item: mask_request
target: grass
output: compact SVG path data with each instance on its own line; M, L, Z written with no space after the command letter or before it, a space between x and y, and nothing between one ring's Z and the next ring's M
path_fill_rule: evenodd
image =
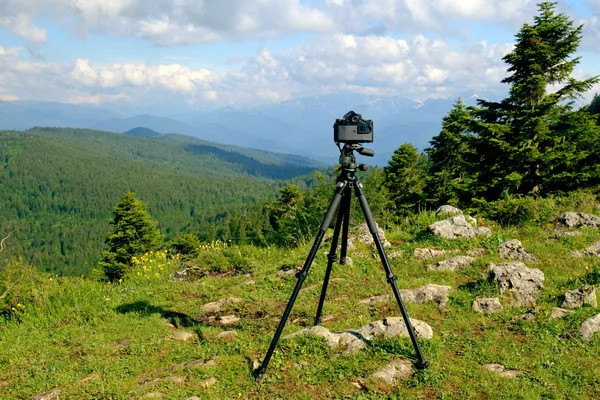
M495 226L491 238L453 241L430 237L415 227L399 225L388 234L393 250L402 250L404 255L390 260L399 288L417 287L428 282L452 286L449 306L444 310L433 304L407 304L410 316L427 322L434 330L434 338L419 341L430 367L391 389L368 378L372 373L390 361L401 358L414 360L414 351L408 338L376 339L361 352L349 357L328 348L324 341L312 336L280 341L263 380L255 382L251 374L253 360L263 359L297 278L275 275L279 269L302 264L310 245L293 250L259 249L247 246L203 249L196 263L210 272L198 279L181 280L173 277L188 264L178 259L168 260L163 253L153 253L138 259L130 277L116 286L81 278L48 276L33 271L18 263L6 263L2 277L12 282L25 275L4 299L4 319L0 320L0 391L2 400L27 398L59 387L64 399L132 399L159 392L170 400L196 396L205 399L261 398L276 399L406 399L541 399L587 399L600 397L600 334L587 342L580 339L576 331L583 320L599 312L587 306L560 320L549 320L550 309L559 305L564 292L589 281L600 268L600 258L572 258L569 252L582 249L600 238L598 229L582 229L583 236L550 241L548 229L536 227L502 229ZM334 267L323 313L334 317L322 324L332 331L357 328L373 320L400 315L396 303L369 305L357 303L362 299L391 292L373 247L361 245L348 253L354 264ZM498 262L497 247L501 241L517 238L543 262L535 266L545 272L545 287L538 299L536 322L527 322L513 318L529 309L506 307L502 314L484 315L473 312L470 305L476 296L499 296L498 287L486 279L489 263ZM329 248L327 242L319 251L282 335L311 326L317 306ZM426 271L427 262L414 259L411 254L418 246L465 250L483 247L487 252L469 268L455 273ZM242 318L239 323L223 328L203 314L202 305L226 297L240 297L241 303L228 303L221 315L234 314ZM526 372L513 379L503 378L480 367L487 362ZM166 323L173 323L179 331L194 333L194 341L183 342L171 338L175 330ZM238 336L232 340L218 339L218 333L234 329ZM431 214L418 219L422 225L431 220ZM218 382L208 387L204 384L214 376ZM215 360L214 365L202 366L208 360Z

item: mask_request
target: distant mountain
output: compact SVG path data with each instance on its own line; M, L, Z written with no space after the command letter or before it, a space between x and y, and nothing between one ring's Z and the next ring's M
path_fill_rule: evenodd
M164 117L159 117L146 114L120 118L112 118L108 120L98 122L89 127L95 129L103 131L116 132L125 132L138 127L144 127L162 134L173 133L177 133L197 137L202 137L200 131L196 128L183 122Z
M143 127L137 127L124 132L126 134L142 137L156 137L161 135L157 132L153 130Z

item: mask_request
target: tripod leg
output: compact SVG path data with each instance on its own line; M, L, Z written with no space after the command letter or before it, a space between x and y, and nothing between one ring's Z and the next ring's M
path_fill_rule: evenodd
M331 272L333 264L337 258L336 252L337 252L338 239L341 227L345 214L345 208L347 203L346 199L350 197L351 192L346 191L342 198L338 213L331 244L330 251L328 255L328 261L321 293L314 322L314 325L318 325L321 321L321 317L323 305L325 299ZM342 242L345 240L342 237Z
M396 277L393 273L390 266L377 231L377 227L371 212L365 195L360 183L355 184L355 191L359 201L368 226L371 234L374 240L386 274L388 282L391 286L405 323L417 357L417 362L414 366L418 369L424 369L428 367L428 362L424 360L416 338L416 335L396 284Z
M343 202L341 207L344 212L342 234L342 240L340 254L340 264L345 265L347 260L347 246L348 240L349 224L351 204L351 195L350 190L342 200Z
M269 348L261 365L254 373L256 381L260 379L266 370L279 339L301 287L307 275L311 265L316 255L326 231L331 223L337 209L339 208L341 199L348 186L348 181L341 181L337 183L335 193L321 225L318 233L302 269L298 275L298 280L273 338Z

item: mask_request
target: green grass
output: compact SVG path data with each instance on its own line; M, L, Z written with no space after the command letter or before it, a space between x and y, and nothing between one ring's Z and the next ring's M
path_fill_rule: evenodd
M4 287L24 276L1 301L5 312L0 324L0 390L2 399L24 399L59 387L63 399L138 399L151 392L161 392L169 399L183 399L192 395L205 399L255 398L260 399L407 399L541 399L587 399L600 397L600 334L587 343L578 337L577 330L581 322L599 312L587 306L562 319L551 321L548 316L552 307L557 307L564 292L590 280L600 268L600 258L572 258L568 252L582 249L600 238L598 229L583 229L584 236L550 240L548 231L539 227L495 229L491 238L453 241L430 237L412 226L398 226L387 235L394 246L386 251L403 250L403 256L389 260L402 289L433 283L452 286L451 299L446 310L431 304L407 304L410 316L427 322L434 330L434 339L419 341L430 367L392 389L369 379L370 374L397 358L415 359L409 339L375 340L353 357L331 349L320 338L306 337L280 341L263 380L257 383L251 376L252 361L264 356L297 279L293 276L275 276L277 270L302 264L311 244L293 250L259 249L251 247L205 248L195 263L210 273L196 280L181 281L170 276L189 264L180 260L167 260L159 253L146 256L125 281L115 286L81 278L43 275L17 263L6 263L2 272ZM330 282L324 313L336 316L322 325L333 331L356 328L374 320L401 315L395 303L372 305L357 304L360 299L391 292L374 248L362 245L350 253L354 265L335 265ZM538 299L536 322L528 322L512 319L529 309L506 307L504 313L489 315L475 314L470 307L475 296L499 296L498 288L487 280L486 272L490 262L503 262L497 256L498 242L515 238L543 261L535 266L545 273L545 287ZM284 335L312 325L329 248L328 242L319 251L284 331ZM485 248L487 253L468 268L457 273L425 271L428 263L411 257L415 247L434 247L449 249ZM230 296L243 298L242 302L228 304L222 315L235 314L243 319L234 327L221 327L204 317L201 305ZM514 379L503 378L480 367L486 363L497 363L526 373ZM183 342L172 339L173 330L165 321L195 335L195 341ZM190 360L217 360L213 366L198 368L184 364ZM234 341L219 341L218 333L234 329L238 335ZM202 383L213 376L218 380L214 386L204 387ZM363 390L351 383L361 380ZM430 221L430 214L417 221Z

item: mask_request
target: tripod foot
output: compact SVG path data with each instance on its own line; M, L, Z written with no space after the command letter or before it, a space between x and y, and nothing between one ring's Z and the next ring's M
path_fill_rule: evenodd
M423 370L428 368L429 367L429 363L427 361L423 361L421 362L417 361L414 366L418 370Z
M265 368L261 367L253 371L253 374L252 374L256 382L262 381L261 380L265 372Z

